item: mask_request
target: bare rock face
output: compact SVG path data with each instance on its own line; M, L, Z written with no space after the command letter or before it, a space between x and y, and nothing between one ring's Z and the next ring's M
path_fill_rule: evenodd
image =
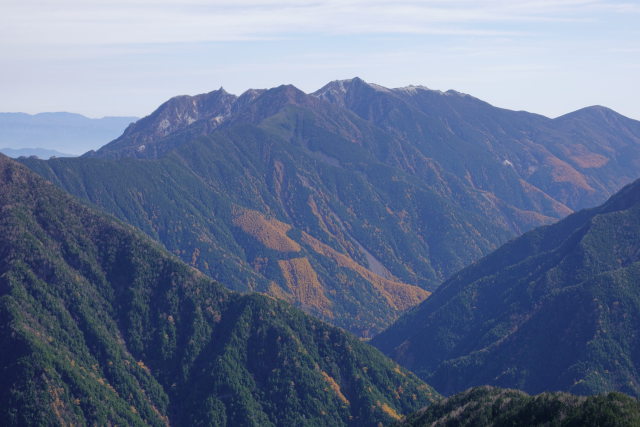
M171 148L157 146L158 141L167 136L185 129L196 122L203 121L208 125L205 129L212 130L216 128L230 116L234 104L239 98L228 93L221 87L219 90L195 96L179 96L172 98L163 104L150 115L130 125L121 136L96 152L88 153L87 157L129 157L152 158L157 157Z

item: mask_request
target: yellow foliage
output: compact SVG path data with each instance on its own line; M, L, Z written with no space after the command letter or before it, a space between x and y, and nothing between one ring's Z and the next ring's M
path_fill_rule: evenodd
M571 209L565 205L556 201L549 196L541 190L535 186L521 179L520 178L519 182L523 190L527 193L531 194L536 193L550 203L554 211L558 212L559 216L565 216L574 212Z
M267 218L262 214L256 211L245 209L239 209L233 219L233 223L247 233L255 238L265 246L271 249L282 252L299 252L301 249L300 245L290 238L286 234L292 227L288 224L282 222L272 218Z
M568 182L587 191L596 192L587 182L585 177L567 163L554 156L550 155L545 160L545 166L551 167L551 177L554 182Z
M292 295L284 290L274 282L273 281L269 283L268 291L269 295L270 295L276 298L289 302L293 302L293 298Z
M331 310L331 302L324 293L323 287L319 281L316 273L306 257L287 260L279 260L278 263L285 279L287 285L293 294L295 300L300 302L304 306L314 308L327 317L332 318L333 314Z
M416 305L430 295L430 293L416 286L388 279L374 273L357 263L349 256L338 252L334 249L311 236L303 231L302 236L303 242L309 245L316 252L332 259L341 267L348 268L356 272L362 277L373 285L376 290L384 297L389 305L399 310L403 311Z
M574 164L583 169L590 168L599 168L609 163L609 158L597 153L592 152L585 146L581 144L563 144L560 148L563 153L572 160Z
M335 392L339 399L344 403L348 405L350 404L349 400L347 399L341 391L341 389L339 385L334 379L334 378L329 375L324 371L321 371L322 376L329 385L330 389Z
M383 403L377 402L379 407L381 408L383 412L384 412L392 418L396 420L400 420L401 416L390 406L386 403Z
M321 215L317 205L313 197L309 195L308 201L307 203L310 208L313 215L318 219L318 223L322 230L326 233L330 235L332 234L327 227L322 215Z

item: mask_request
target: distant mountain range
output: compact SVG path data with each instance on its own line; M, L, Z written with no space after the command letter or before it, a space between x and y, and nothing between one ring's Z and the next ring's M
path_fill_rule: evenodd
M115 138L132 122L136 121L137 117L106 117L98 119L93 119L77 114L62 112L54 113L41 113L33 115L22 113L0 113L0 147L5 147L16 150L23 149L51 150L72 155L78 155L101 146ZM40 152L43 156L36 153L39 157L48 158L45 152ZM14 155L3 150L2 152L8 155Z
M309 317L285 303L263 295L237 295L183 263L136 230L83 205L12 160L0 155L0 385L0 425L226 425L230 426L261 425L373 426L388 423L439 398L438 393L371 347L339 329Z
M9 157L15 158L22 157L29 157L34 156L41 159L48 159L52 157L75 157L72 155L63 153L53 150L38 148L23 148L19 149L5 148L0 148L0 153L4 154Z
M640 123L602 107L591 107L555 119L497 108L470 96L453 91L441 92L419 87L388 89L356 79L332 82L311 95L290 86L248 91L238 97L221 90L193 97L182 96L167 101L153 113L128 127L119 138L82 158L41 161L26 158L23 163L61 187L144 230L185 261L236 290L263 292L290 301L312 314L367 338L393 322L400 313L421 301L445 279L513 237L536 226L551 223L577 209L595 205L640 175Z
M454 393L475 385L486 384L520 389L532 393L561 389L579 394L591 394L615 390L640 397L640 252L640 180L623 189L599 207L578 212L553 225L536 229L508 243L485 258L456 274L442 285L427 301L404 316L386 331L374 338L373 344L446 394Z

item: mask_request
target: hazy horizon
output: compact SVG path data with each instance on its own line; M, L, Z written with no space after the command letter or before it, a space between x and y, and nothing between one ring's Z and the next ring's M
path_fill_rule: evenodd
M48 114L66 114L79 115L89 119L97 120L111 118L129 118L137 120L151 114L163 103L173 97L186 96L195 96L222 89L231 94L239 96L244 92L249 90L271 89L281 85L265 88L252 87L239 92L232 92L228 90L224 86L205 92L186 94L177 94L160 102L150 110L136 115L117 114L117 113L98 116L94 116L80 112L72 111L44 111L36 112L14 111L0 111L0 114L25 114L33 116ZM552 119L586 108L598 106L606 107L635 120L640 120L640 119L632 116L628 116L621 112L614 109L607 105L599 104L584 105L575 109L557 114L552 116L534 111L506 107L494 104L482 98L478 99L487 102L496 107L510 109L517 111L524 111L545 116ZM410 86L420 86L425 87L430 90L445 92L449 90L456 90L455 88L443 89L439 89L423 86L425 85L410 85L394 87L390 87L382 85L376 82L366 81L368 83L386 87L390 89L395 89ZM322 86L311 90L302 90L309 95L322 87ZM469 92L464 94L479 98ZM352 80L350 79L338 79L341 80ZM289 83L282 83L283 86Z
M323 0L311 2L251 0L229 1L190 0L186 3L174 0L92 1L63 0L56 3L26 0L0 5L1 63L4 75L0 111L30 112L69 111L90 117L147 115L163 102L176 95L204 93L222 87L236 95L250 88L267 88L289 83L310 93L330 81L358 76L369 82L388 87L420 85L443 91L452 89L469 94L502 108L527 111L554 117L591 105L603 105L629 117L640 119L640 87L635 80L640 66L639 27L640 5L621 0L527 0L512 2L501 0L403 1Z

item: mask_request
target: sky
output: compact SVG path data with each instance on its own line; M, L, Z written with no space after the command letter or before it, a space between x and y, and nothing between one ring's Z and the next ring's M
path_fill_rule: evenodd
M0 0L0 111L36 113L47 111L70 111L93 117L120 115L145 116L173 95L205 93L222 87L236 95L249 88L267 88L290 83L309 93L330 81L356 77L391 88L414 84L442 90L454 89L482 99L500 107L535 112L552 118L589 105L604 105L640 121L640 0L395 0L234 0Z

